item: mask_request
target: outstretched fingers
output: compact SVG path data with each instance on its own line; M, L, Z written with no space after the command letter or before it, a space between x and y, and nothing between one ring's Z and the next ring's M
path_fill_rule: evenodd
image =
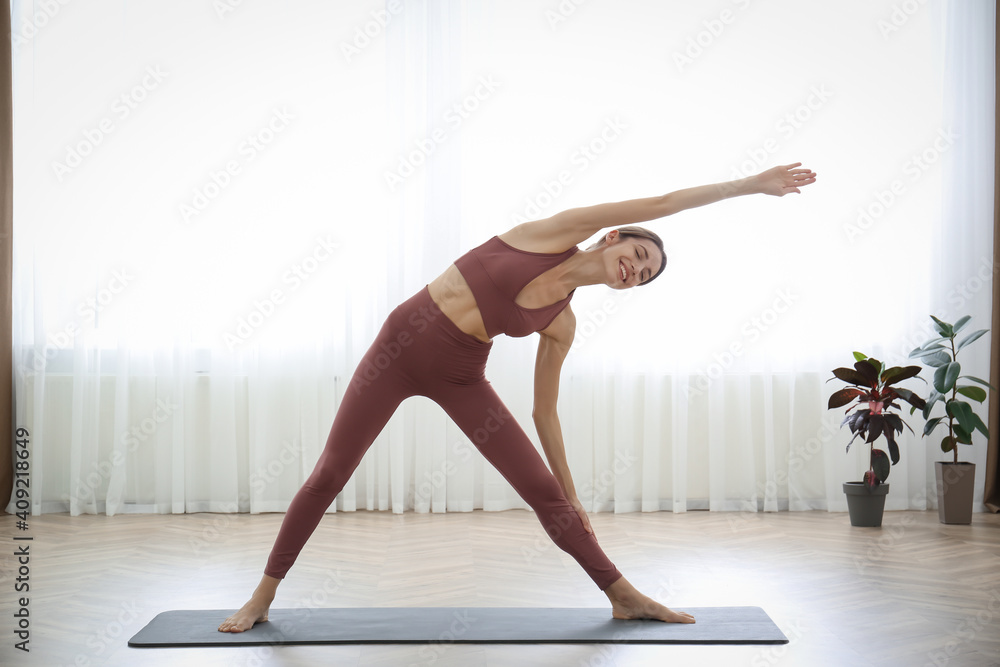
M816 181L816 173L808 169L794 169L787 172L786 179L786 184L784 187L785 193L793 192L801 194L800 187L808 185Z

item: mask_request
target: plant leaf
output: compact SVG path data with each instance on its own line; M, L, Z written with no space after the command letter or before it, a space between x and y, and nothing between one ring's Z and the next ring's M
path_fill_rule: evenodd
M946 353L941 351L929 354L921 358L922 362L931 367L937 368L951 362L952 358Z
M868 434L866 440L867 443L872 443L882 434L884 423L884 418L878 414L872 414L869 423Z
M960 424L955 424L953 427L955 438L959 443L972 445L971 434L964 429Z
M962 317L954 323L953 328L953 332L957 334L958 332L962 330L971 318L971 315L967 315Z
M899 448L893 436L891 428L884 431L887 440L890 457L893 465L895 465L900 460L900 453Z
M862 361L868 358L866 354L856 351L852 353L856 361Z
M832 371L835 377L848 383L863 386L872 386L872 384L862 375L853 369L843 367L841 368L837 368Z
M925 407L923 410L923 416L925 420L929 418L930 412L932 411L934 403L940 400L943 401L945 397L939 392L933 389L931 393L927 398Z
M891 390L894 392L901 398L916 408L923 409L928 405L923 399L913 392L907 389L895 387Z
M922 370L920 366L915 365L904 367L893 367L884 372L881 377L884 386L889 386L903 380L917 376Z
M979 378L972 376L961 376L961 379L968 379L976 382L990 388L991 389L996 390L993 386L987 382Z
M870 414L870 410L864 409L856 412L849 416L850 419L849 426L852 432L857 434L859 432L863 434L867 427Z
M923 436L928 436L940 423L946 417L935 417L937 418L930 419L925 423L923 431Z
M828 409L832 409L846 405L860 396L864 395L865 392L860 389L852 387L848 387L840 390L831 395L828 402Z
M849 454L849 450L851 445L858 436L861 435L861 431L857 431L847 445L846 450Z
M978 429L988 440L989 436L988 428L985 423L981 419L977 414L973 414L973 420L975 423L977 431Z
M867 360L857 361L854 366L858 373L865 378L867 386L876 387L878 382L880 371L880 366L876 360L872 359L865 359Z
M935 345L930 347L919 347L910 352L909 358L917 358L940 353L945 353L949 349L941 345Z
M932 315L931 319L935 322L936 328L941 335L946 338L950 338L953 333L952 325L941 320L937 318Z
M894 431L898 432L902 432L903 426L902 420L899 415L891 414L882 414L887 423L891 426Z
M937 368L935 372L933 384L934 388L942 394L946 394L952 390L961 370L960 364L956 362L950 362L949 364Z
M964 432L971 433L975 427L972 408L969 404L959 400L954 399L947 402L946 407L947 413L957 419Z
M882 482L886 480L890 471L890 463L889 458L886 453L879 449L873 449L871 453L871 467L877 478Z
M957 387L957 392L971 399L981 403L986 399L987 395L985 390L978 387L967 386Z
M943 452L951 452L955 445L954 440L951 436L945 436L942 440L940 445Z
M962 340L958 345L955 352L959 351L969 344L970 344L988 332L988 330L980 330L971 334Z

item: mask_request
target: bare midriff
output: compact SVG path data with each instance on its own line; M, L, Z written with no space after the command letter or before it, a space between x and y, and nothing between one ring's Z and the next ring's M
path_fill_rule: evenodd
M428 285L430 297L441 310L443 314L461 330L484 342L490 342L479 308L469 285L455 264L451 264L442 274Z

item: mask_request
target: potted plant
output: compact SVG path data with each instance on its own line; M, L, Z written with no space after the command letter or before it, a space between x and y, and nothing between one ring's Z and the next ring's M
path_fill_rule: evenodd
M881 526L885 500L890 485L885 483L890 471L890 459L893 466L899 461L900 451L894 434L901 433L904 425L910 428L894 410L898 409L897 399L905 401L915 408L925 408L926 402L910 390L895 386L899 382L917 376L922 368L915 366L885 368L883 363L860 352L854 352L855 363L853 368L842 367L833 370L834 377L853 385L839 390L829 396L828 409L834 409L858 401L847 408L847 415L840 425L848 425L853 435L847 446L848 453L852 443L860 436L870 445L869 468L861 482L845 482L843 487L847 497L851 526ZM885 437L889 454L875 447L875 441L881 436Z
M988 439L989 433L986 424L973 410L971 405L958 395L982 403L988 395L984 388L970 385L958 385L958 379L967 379L993 389L990 384L976 377L961 375L961 366L957 359L957 353L989 331L979 330L967 335L956 345L956 337L972 317L964 316L952 324L931 316L939 336L928 341L910 353L910 358L918 358L927 365L934 368L933 392L929 395L922 413L925 420L923 435L927 436L940 425L947 424L948 432L941 441L941 451L953 453L953 461L935 461L935 468L939 521L946 524L971 524L974 489L975 463L959 462L957 444L971 445L974 432L978 431ZM931 412L937 402L944 403L945 414L931 418Z

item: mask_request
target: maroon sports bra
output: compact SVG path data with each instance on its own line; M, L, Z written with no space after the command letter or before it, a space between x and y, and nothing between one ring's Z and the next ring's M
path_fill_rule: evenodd
M565 298L553 304L540 308L525 308L514 301L524 287L547 270L560 264L578 251L576 245L558 254L533 252L516 249L495 236L471 250L454 262L468 283L479 308L488 336L492 338L500 333L515 337L522 337L546 328L569 303L575 290L571 291Z

